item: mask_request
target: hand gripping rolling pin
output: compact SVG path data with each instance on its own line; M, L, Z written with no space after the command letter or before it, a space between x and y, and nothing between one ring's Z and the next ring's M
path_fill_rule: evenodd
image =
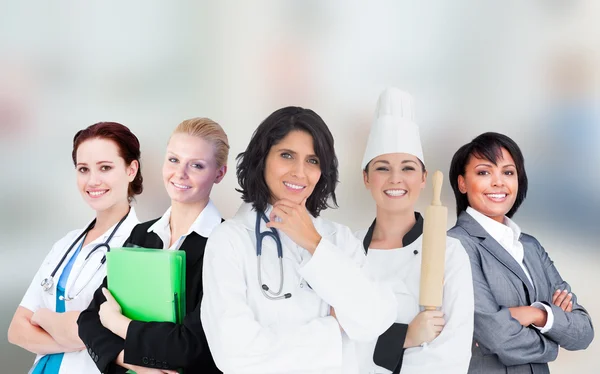
M419 303L426 310L435 310L442 305L446 243L447 217L447 207L442 206L440 197L443 178L441 171L436 171L433 176L432 180L433 184L433 199L431 205L426 208L424 221L420 289L420 296Z

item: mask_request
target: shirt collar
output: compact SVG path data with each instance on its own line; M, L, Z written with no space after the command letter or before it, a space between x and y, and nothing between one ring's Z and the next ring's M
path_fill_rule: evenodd
M511 241L510 244L519 240L521 234L521 230L517 224L505 215L503 224L485 215L470 207L467 207L466 212L482 226L490 236L499 243L506 243L508 237Z
M414 212L415 219L416 221L412 228L405 234L402 240L403 247L406 247L411 244L419 238L423 232L423 218L419 212ZM366 252L368 249L372 240L373 233L376 223L376 218L369 228L363 241L363 246Z
M186 236L194 232L203 237L208 238L214 228L221 223L221 216L218 210L210 199L206 206L191 225L188 231L185 235ZM169 207L165 213L152 225L148 228L147 232L154 232L160 237L168 235L170 239L170 223L171 207Z

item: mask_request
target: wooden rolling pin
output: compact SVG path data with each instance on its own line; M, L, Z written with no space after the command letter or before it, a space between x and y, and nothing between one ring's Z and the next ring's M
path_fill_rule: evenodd
M442 306L444 276L446 244L447 216L448 212L446 207L441 205L441 191L443 176L440 171L436 171L433 176L432 180L433 184L433 199L430 206L426 208L424 220L422 255L419 304L427 310L435 310Z

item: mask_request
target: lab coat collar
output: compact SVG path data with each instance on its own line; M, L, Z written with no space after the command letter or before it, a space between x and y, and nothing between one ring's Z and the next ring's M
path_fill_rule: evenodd
M235 215L232 219L239 222L248 230L254 232L256 223L256 212L251 203L242 203L242 204ZM325 237L334 235L337 229L335 225L329 221L324 219L321 217L314 217L309 213L314 226L319 234ZM268 217L273 207L269 204L264 212Z
M414 212L416 222L410 230L403 236L402 243L403 247L406 247L411 244L415 241L422 235L423 231L423 218L419 212ZM372 240L373 233L376 223L376 219L374 219L365 236L363 240L363 246L366 252L368 252L368 249Z
M192 224L185 236L187 236L193 232L195 232L199 235L206 238L210 235L213 229L221 223L221 217L220 213L212 201L210 199L209 202ZM153 232L162 238L165 233L169 232L169 238L170 236L170 223L171 207L169 207L162 217L157 220L154 224L149 227L147 231L148 233Z
M126 218L121 225L111 240L113 243L121 241L121 242L129 236L132 230L139 222L136 212L134 207L130 207L130 210ZM95 245L99 243L105 243L108 238L118 223L117 222L96 239L88 244L87 243L86 247L92 244ZM82 231L90 225L93 220L90 220Z

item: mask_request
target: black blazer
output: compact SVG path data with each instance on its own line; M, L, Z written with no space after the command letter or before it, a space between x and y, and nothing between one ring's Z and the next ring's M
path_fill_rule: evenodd
M183 369L189 373L221 373L216 366L209 350L200 319L200 305L203 293L202 280L202 268L204 252L207 239L194 232L187 236L179 249L186 251L186 315L181 325L168 322L145 322L133 321L129 324L125 341L102 325L98 316L100 305L106 300L100 289L107 286L107 279L105 278L101 287L95 292L94 297L87 309L80 314L78 321L79 335L101 373L126 373L126 369L114 363L119 353L125 349L124 361L129 364L148 367L170 369ZM148 248L163 248L162 240L153 232L146 232L158 219L136 225L126 243Z

